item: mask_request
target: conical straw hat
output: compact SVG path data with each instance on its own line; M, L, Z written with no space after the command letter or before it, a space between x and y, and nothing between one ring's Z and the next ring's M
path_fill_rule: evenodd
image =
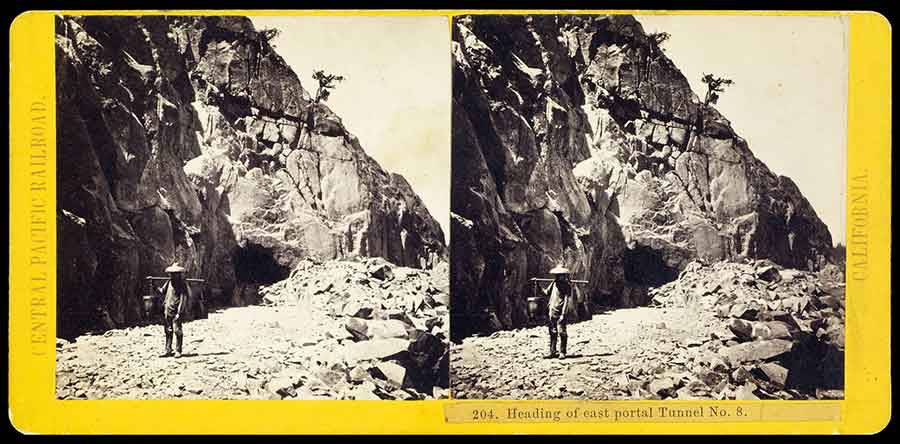
M549 273L552 274L570 274L570 271L566 268L560 265L552 269Z
M172 265L165 269L165 272L170 273L181 273L185 272L185 268L179 265L177 261L172 264Z

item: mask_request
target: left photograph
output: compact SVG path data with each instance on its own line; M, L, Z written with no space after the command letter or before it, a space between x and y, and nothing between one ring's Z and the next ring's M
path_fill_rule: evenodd
M448 228L449 220L451 76L447 17L378 16L157 16L57 16L55 37L57 153L57 317L56 398L63 399L293 399L422 400L448 397L449 306Z

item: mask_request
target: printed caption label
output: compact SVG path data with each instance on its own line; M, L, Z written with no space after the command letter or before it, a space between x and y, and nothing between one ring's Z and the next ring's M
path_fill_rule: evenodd
M608 423L631 422L740 422L767 421L816 421L831 422L840 420L840 404L836 402L777 401L765 402L717 402L713 401L676 403L670 402L649 403L645 402L582 402L548 401L544 402L453 402L445 405L445 421L449 423L505 423L603 422Z

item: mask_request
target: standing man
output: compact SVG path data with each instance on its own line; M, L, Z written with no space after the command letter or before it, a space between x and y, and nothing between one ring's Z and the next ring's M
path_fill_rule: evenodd
M549 354L544 356L545 359L555 358L566 359L567 336L566 323L566 316L573 290L572 285L569 279L569 270L562 266L557 266L549 272L554 276L554 280L547 289L542 289L545 295L549 295L548 310L548 314L550 345L550 349ZM556 344L557 335L559 336L560 346L558 354Z
M160 290L164 298L164 320L165 342L165 353L159 357L167 357L172 356L172 336L175 335L175 358L181 358L183 338L182 319L188 308L191 298L190 290L184 276L185 269L176 262L165 270L169 275L169 279Z

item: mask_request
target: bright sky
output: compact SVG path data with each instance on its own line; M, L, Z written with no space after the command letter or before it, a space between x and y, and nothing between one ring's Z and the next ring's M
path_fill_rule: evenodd
M752 152L776 173L791 177L829 228L834 242L845 243L845 200L847 125L847 27L840 17L710 16L687 15L637 15L647 33L662 31L670 33L672 38L663 45L668 56L689 80L694 91L701 97L706 88L700 81L703 72L732 78L736 82L723 93L716 107L731 123L740 136L746 139Z
M250 17L257 29L276 28L282 32L274 41L276 50L298 75L305 88L313 95L315 90L311 75L315 68L347 77L334 91L326 104L341 117L346 128L358 137L363 148L388 171L403 174L449 238L451 78L449 25L446 17L402 17L328 16L266 17Z

